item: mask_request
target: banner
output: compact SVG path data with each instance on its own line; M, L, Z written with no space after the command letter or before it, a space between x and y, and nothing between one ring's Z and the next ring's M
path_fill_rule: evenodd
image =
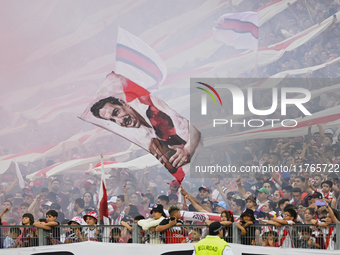
M20 253L20 255L29 255L33 254L38 255L52 255L56 254L79 255L108 254L116 254L133 255L137 254L158 255L170 255L181 254L190 255L192 254L196 243L186 243L166 245L167 244L138 244L132 243L128 244L122 243L107 243L87 241L85 242L56 245L31 247L14 249L6 249L6 255L12 255ZM261 255L268 255L273 254L280 255L284 255L288 253L291 255L319 255L321 250L315 249L300 249L269 247L255 246L251 246L229 243L232 253L226 255L244 255L248 254ZM322 254L337 254L337 251L332 251L322 250Z
M180 183L183 179L185 174L182 167L190 163L191 155L194 155L196 149L200 142L200 134L195 127L191 127L192 139L190 143L190 126L188 120L179 115L166 104L148 91L132 81L123 76L113 73L107 75L106 79L81 117L83 120L104 128L127 139L148 151L158 159Z

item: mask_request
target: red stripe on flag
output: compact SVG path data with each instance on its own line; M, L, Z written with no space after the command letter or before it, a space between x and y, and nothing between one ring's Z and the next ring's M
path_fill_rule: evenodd
M157 66L156 66L152 63L151 63L146 59L139 55L132 52L127 49L119 47L117 47L116 52L116 58L122 58L127 60L137 65L151 73L156 77L157 77L158 81L161 81L162 79L162 74Z
M123 84L123 89L126 97L126 101L129 102L130 102L139 97L140 97L151 94L150 93L150 92L132 81L126 78L126 84Z
M249 32L254 36L257 38L258 38L258 27L253 24L254 23L249 22L245 22L236 20L232 20L226 19L223 23L218 25L218 28L221 29L232 30L236 32Z
M99 208L100 220L103 220L103 216L104 216L108 218L108 208L107 201L108 201L107 197L107 193L105 185L103 179L102 181L103 193L103 197L100 198L100 204Z
M37 172L36 176L42 175L42 176L46 177L46 173L52 169L60 165L61 164L63 163L59 163L54 165L53 165L45 168L41 170L38 172Z
M81 143L84 143L87 139L91 137L91 135L85 135L81 137L77 140Z

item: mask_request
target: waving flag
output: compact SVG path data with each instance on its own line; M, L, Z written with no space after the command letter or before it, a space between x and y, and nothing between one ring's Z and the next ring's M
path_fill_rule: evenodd
M101 180L99 196L99 207L98 205L99 217L100 219L104 225L110 225L110 222L108 214L108 207L107 200L108 202L107 193L105 179L104 165L103 160L103 155L101 155ZM105 231L105 235L103 236L109 236L110 232L110 230L109 228L105 228L104 231ZM105 241L103 242L109 242L108 238L103 240Z
M196 128L189 125L189 121L181 116L161 100L153 95L147 90L123 76L114 73L110 73L89 105L81 117L81 119L106 129L127 139L148 151L163 163L167 170L180 182L183 180L185 171L189 168L190 161L196 150L200 144L200 134ZM190 128L191 134L189 133Z
M17 177L19 181L19 186L22 190L25 186L25 182L21 173L18 163L15 160L15 169Z
M156 52L152 48L137 37L128 32L121 28L119 28L116 49L116 70L115 72L126 77L132 81L140 85L145 88L149 88L155 86L157 86L163 82L167 75L167 69L164 62Z
M217 20L215 29L213 27L214 35L214 39L217 41L222 42L237 49L252 49L257 52L258 44L258 35L259 31L258 24L258 12L244 12L242 13L229 13L222 16Z
M101 180L99 196L99 208L98 208L100 219L101 220L105 221L105 218L109 219L108 218L108 212L107 201L108 201L107 197L107 193L105 181L105 176L103 160L103 156L101 156Z

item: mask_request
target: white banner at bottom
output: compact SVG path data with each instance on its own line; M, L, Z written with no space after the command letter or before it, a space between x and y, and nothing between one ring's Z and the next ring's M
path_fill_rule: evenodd
M195 243L171 244L138 244L106 243L88 241L80 243L68 244L34 247L24 248L4 249L0 250L0 254L13 255L57 255L76 255L115 254L134 255L138 254L157 255L191 255L193 251ZM290 255L308 255L331 254L339 254L338 251L315 250L291 248L278 248L255 246L249 246L237 244L230 244L234 255L269 255L273 254L278 255L285 255L289 252Z

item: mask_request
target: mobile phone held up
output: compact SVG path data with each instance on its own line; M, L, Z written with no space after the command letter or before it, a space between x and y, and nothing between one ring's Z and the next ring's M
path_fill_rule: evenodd
M325 206L326 204L326 203L323 199L322 201L318 200L316 202L315 200L315 205L318 206Z

